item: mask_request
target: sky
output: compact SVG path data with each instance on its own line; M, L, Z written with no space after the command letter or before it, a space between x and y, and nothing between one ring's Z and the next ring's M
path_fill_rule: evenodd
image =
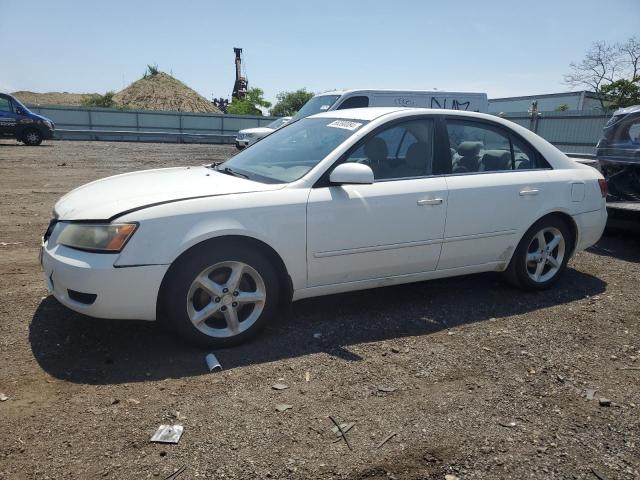
M156 64L207 98L230 97L234 81L234 47L242 47L249 86L262 88L267 99L273 101L279 92L303 88L315 92L351 88L428 89L486 92L490 98L558 92L570 89L561 83L571 61L580 60L593 41L619 42L640 33L640 0L596 0L425 1L411 0L375 1L287 1L174 1L0 0L0 91L62 91L78 93L116 91L141 77L147 64Z

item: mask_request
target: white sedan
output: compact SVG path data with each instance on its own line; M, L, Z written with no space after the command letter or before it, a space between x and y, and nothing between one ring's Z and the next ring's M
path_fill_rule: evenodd
M446 110L371 108L326 112L302 119L274 133L222 164L150 170L114 176L79 187L58 201L43 243L42 262L49 289L60 302L74 310L94 317L164 321L193 343L224 347L244 340L272 320L280 304L309 297L487 271L503 272L508 280L524 289L547 289L560 278L572 254L597 242L606 224L606 184L596 169L574 162L549 143L517 124L490 115Z
M282 117L277 119L265 126L240 130L237 134L235 141L236 148L240 150L256 142L267 135L287 124L292 117Z

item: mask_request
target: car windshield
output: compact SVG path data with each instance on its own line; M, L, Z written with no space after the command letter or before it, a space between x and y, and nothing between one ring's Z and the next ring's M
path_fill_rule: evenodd
M340 95L320 95L312 98L293 116L292 121L296 121L309 116L326 111L336 102Z
M266 125L266 128L275 129L279 128L285 124L289 121L289 118L284 117L286 118L280 118Z
M331 118L306 118L275 131L216 168L227 173L234 174L258 181L269 183L288 183L299 179L314 167L332 151L368 122L361 120L346 120Z
M12 97L12 99L15 105L21 107L22 107L23 110L28 113L31 113L29 109L16 98L14 97Z

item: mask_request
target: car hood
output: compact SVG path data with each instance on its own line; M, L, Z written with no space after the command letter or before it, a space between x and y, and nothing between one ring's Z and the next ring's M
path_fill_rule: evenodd
M60 220L110 220L124 213L166 203L210 196L273 190L283 188L283 184L265 184L229 175L202 166L200 167L181 167L149 170L118 175L95 181L77 188L62 197L54 206L54 215Z
M53 123L50 119L41 115L32 112L31 111L29 116L34 119L37 119L41 121L47 121Z

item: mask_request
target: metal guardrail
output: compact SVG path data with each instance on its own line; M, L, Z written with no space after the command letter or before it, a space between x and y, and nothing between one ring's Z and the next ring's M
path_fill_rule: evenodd
M178 138L178 143L185 143L184 139L211 140L203 143L233 143L236 135L234 134L212 133L195 133L181 132L159 131L118 130L87 129L56 129L54 135L54 139L68 140L79 139L73 137L86 137L86 140L100 140L110 136L109 140L115 140L111 137L127 137L128 142L132 136L139 141L145 137L149 140L152 136L156 142L160 141L173 142ZM163 140L156 140L162 137L166 138Z
M230 114L216 114L189 112L175 112L140 110L128 110L88 107L54 106L40 105L42 106L30 106L31 110L49 118L56 124L56 138L63 140L97 140L196 143L231 143L238 130L264 126L273 121L277 117L236 115Z

